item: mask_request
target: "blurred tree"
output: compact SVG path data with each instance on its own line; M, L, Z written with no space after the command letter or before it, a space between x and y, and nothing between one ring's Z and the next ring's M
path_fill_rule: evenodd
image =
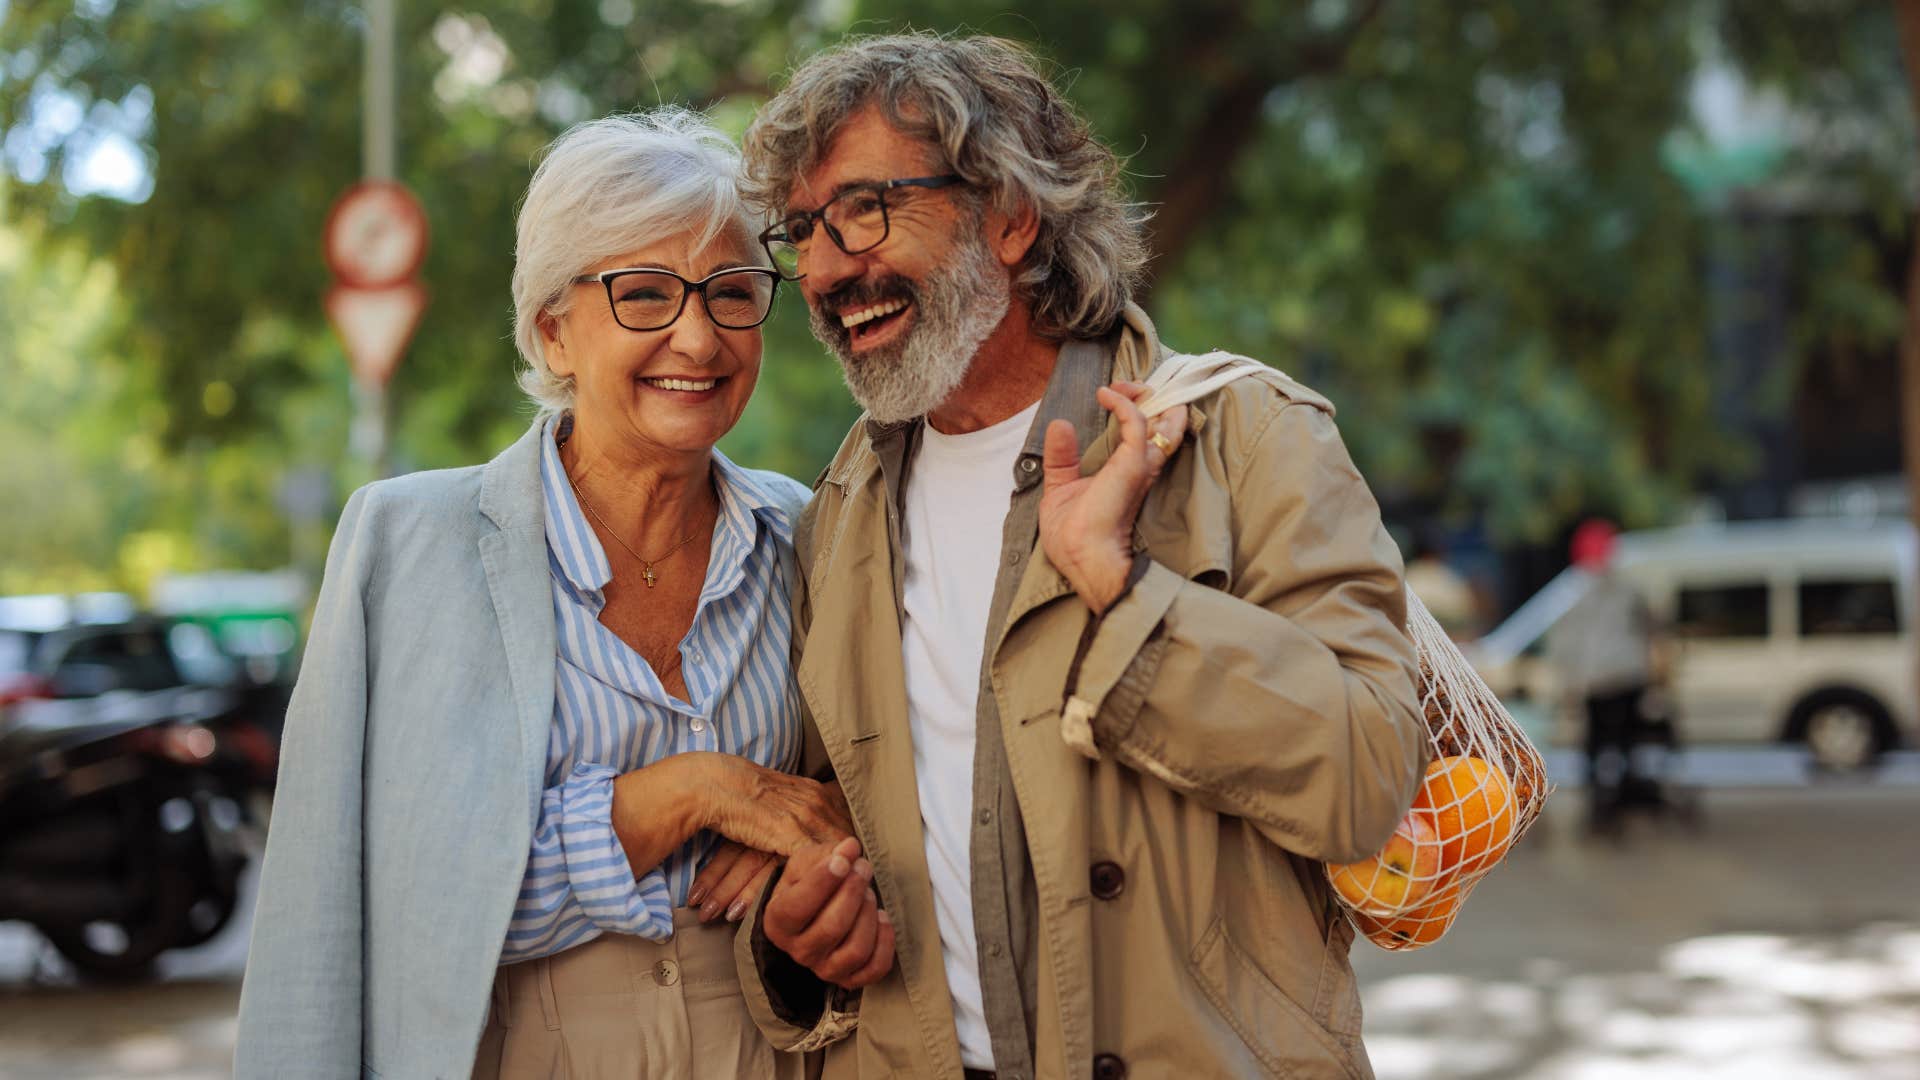
M1447 5L1370 0L1269 4L1246 0L1063 0L1014 16L965 0L696 0L668 6L625 0L475 0L400 5L400 174L427 204L435 239L424 277L435 298L393 387L397 459L416 468L481 460L524 424L508 334L513 211L540 145L578 119L665 100L707 105L736 133L785 67L843 31L964 26L1034 42L1109 141L1129 156L1136 195L1157 207L1155 316L1177 346L1234 348L1284 367L1336 397L1357 459L1395 510L1484 516L1500 537L1537 540L1596 507L1642 523L1664 517L1705 476L1740 468L1743 447L1716 422L1703 270L1713 245L1710 212L1673 157L1698 130L1690 99L1705 65L1729 64L1825 117L1859 108L1894 47L1880 5L1804 0L1765 11L1722 2L1465 0ZM269 512L281 471L334 466L344 445L348 376L318 307L327 281L316 248L326 207L358 174L360 11L346 0L0 1L0 159L22 181L11 211L99 254L117 275L109 360L147 379L158 454L229 458L221 480ZM840 438L853 411L790 293L770 326L762 390L727 447L752 461L809 478ZM1801 335L1840 327L1846 311L1877 311L1844 243L1814 248L1829 288ZM85 194L105 146L137 161L120 199ZM285 534L242 515L226 523L252 552ZM1875 164L1875 189L1904 190L1905 176Z

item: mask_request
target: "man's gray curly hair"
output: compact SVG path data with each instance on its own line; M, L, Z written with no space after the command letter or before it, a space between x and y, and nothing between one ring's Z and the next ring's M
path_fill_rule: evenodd
M819 164L843 122L871 103L896 128L940 148L949 169L983 192L1003 214L1031 205L1039 216L1039 234L1018 271L1013 287L1030 305L1035 331L1052 338L1093 338L1111 331L1144 276L1147 254L1142 230L1147 214L1120 191L1120 162L1043 74L1041 61L1023 45L991 36L949 37L921 32L854 38L811 58L794 71L787 85L761 110L746 134L742 194L752 204L779 217L797 177Z

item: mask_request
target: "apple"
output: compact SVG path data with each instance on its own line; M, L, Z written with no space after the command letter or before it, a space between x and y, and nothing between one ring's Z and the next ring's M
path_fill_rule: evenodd
M1441 871L1442 842L1432 812L1417 808L1404 817L1380 852L1360 862L1328 865L1330 883L1345 903L1355 910L1374 916L1392 916L1417 906L1450 876Z

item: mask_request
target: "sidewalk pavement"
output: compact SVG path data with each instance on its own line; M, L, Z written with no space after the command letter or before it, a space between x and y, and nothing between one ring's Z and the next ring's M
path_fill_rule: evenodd
M1490 1080L1913 1079L1920 1068L1920 786L1904 783L1840 783L1718 790L1706 795L1699 827L1638 821L1618 846L1578 836L1579 792L1563 788L1539 826L1475 892L1445 940L1415 953L1389 953L1359 941L1353 954L1366 1006L1366 1040L1380 1080L1471 1078ZM0 924L0 1075L14 1080L132 1077L144 1080L213 1080L228 1074L247 928L245 916L204 948L164 958L166 982L120 990L76 986L19 924Z
M1724 790L1706 794L1700 825L1637 820L1619 845L1580 836L1578 792L1561 791L1538 828L1476 889L1447 938L1422 951L1392 954L1358 941L1353 955L1366 1009L1365 1038L1380 1080L1451 1078L1578 1080L1920 1078L1920 848L1915 841L1920 789L1838 783L1787 789Z

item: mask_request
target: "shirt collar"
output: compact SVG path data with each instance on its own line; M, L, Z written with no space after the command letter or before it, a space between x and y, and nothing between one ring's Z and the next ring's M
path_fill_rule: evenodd
M793 523L789 514L751 472L735 464L716 448L712 453L720 513L703 600L724 595L739 585L762 528L784 543L791 543ZM546 534L552 570L583 597L597 598L611 578L611 565L567 476L559 451L559 434L571 430L572 416L564 414L549 419L542 431L541 472L546 504Z

